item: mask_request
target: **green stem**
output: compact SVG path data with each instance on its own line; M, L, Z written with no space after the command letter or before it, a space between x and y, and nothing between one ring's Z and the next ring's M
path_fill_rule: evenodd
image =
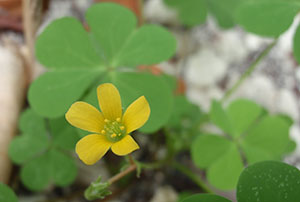
M186 167L174 161L172 165L173 165L173 167L177 169L179 171L184 174L188 177L196 184L201 188L207 193L213 193L213 192L204 182L199 176L195 174Z
M256 59L247 69L241 76L239 80L228 90L226 92L223 97L221 101L223 102L231 96L233 92L234 92L237 90L247 77L249 77L256 68L263 58L268 55L268 54L272 48L276 45L277 41L277 39L271 43L271 44L266 47Z

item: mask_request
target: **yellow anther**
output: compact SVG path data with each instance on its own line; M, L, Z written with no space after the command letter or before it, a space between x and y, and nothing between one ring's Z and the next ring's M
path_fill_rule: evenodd
M110 121L108 119L104 119L104 122L107 123Z
M114 132L111 136L111 138L113 138L117 136Z
M107 132L105 130L101 130L101 134L105 134Z
M120 129L123 130L126 128L124 126L120 126Z
M117 122L121 122L121 118L117 118L116 120Z
M119 133L118 136L121 136L121 133Z

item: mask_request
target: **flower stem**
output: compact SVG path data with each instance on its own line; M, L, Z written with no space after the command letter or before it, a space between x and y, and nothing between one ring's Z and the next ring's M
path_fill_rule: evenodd
M196 184L201 188L207 193L213 193L213 192L204 182L199 176L195 174L186 167L184 165L180 164L175 161L174 161L172 165L173 165L173 167L177 169L179 171L184 174L188 177Z
M256 68L263 58L268 55L268 54L272 48L276 45L277 41L277 39L275 39L272 43L265 48L256 59L247 69L241 76L237 82L229 89L226 91L221 101L223 101L223 102L227 99L237 90L247 77L249 77Z
M108 182L109 184L113 184L115 182L119 180L128 174L132 172L137 168L136 164L131 164L127 169L117 174L109 179Z

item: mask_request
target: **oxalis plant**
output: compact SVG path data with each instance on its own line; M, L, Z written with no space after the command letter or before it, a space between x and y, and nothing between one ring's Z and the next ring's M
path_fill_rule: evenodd
M156 64L169 59L174 55L176 48L176 40L167 30L157 25L137 25L137 19L131 11L119 5L110 3L93 4L87 11L86 16L87 25L83 26L78 20L68 17L58 19L49 24L38 37L36 43L36 57L49 70L35 80L30 87L28 97L30 107L22 113L19 123L20 135L14 138L9 149L9 154L13 162L20 166L20 178L25 187L33 191L41 191L52 185L63 187L72 185L78 173L75 159L79 158L86 167L103 160L104 155L110 150L124 160L121 165L113 165L117 171L114 176L107 180L103 180L101 174L86 188L84 195L88 200L101 199L112 193L112 185L131 173L136 173L138 178L143 171L172 167L190 178L199 188L199 193L178 199L184 202L225 202L229 200L214 193L218 190L236 190L237 202L295 202L300 199L300 173L297 168L280 162L283 157L294 150L297 144L289 138L289 130L293 122L289 117L281 114L271 114L264 108L251 100L237 99L227 105L223 104L256 67L259 62L267 55L276 42L271 43L253 62L248 69L234 85L227 91L222 99L212 101L210 112L205 112L187 100L184 95L175 94L176 78L162 74L156 75L138 70L137 66ZM179 1L164 0L167 4L177 10L182 23L191 26L204 22L208 11L215 16L221 26L229 29L237 22L248 30L263 35L277 37L290 25L299 7L297 1L247 1L231 0L226 4L215 0ZM146 136L152 144L154 137L163 136L165 140L161 146L167 148L164 155L148 161L135 154L146 149L139 142L139 136ZM0 183L0 200L17 201L17 197L9 187ZM180 156L187 151L194 166L193 170L180 162ZM213 134L205 130L204 124L212 124L221 130ZM270 22L270 16L278 16L284 9L285 16L277 20L276 26ZM246 17L251 13L262 13L253 16L259 20L255 23ZM237 5L233 7L236 12L227 12L231 4ZM267 30L262 23L269 24ZM71 155L75 149L76 155ZM206 172L204 176L199 171Z

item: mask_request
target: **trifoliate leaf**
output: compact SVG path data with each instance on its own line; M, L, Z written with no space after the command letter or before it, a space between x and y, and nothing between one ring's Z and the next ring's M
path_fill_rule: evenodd
M31 107L38 113L42 116L53 118L59 117L65 113L74 101L78 100L86 90L95 80L101 73L101 71L83 70L70 70L68 71L59 71L47 72L35 80L30 87L28 97Z
M194 163L200 168L207 168L210 166L225 154L230 148L233 143L231 142L227 139L225 137L211 134L206 134L208 135L199 135L196 139L192 144L191 151L192 158Z
M102 60L101 55L97 54L97 49L94 48L88 34L84 29L82 25L79 21L74 18L69 17L65 17L58 20L53 21L50 25L48 25L42 33L38 36L36 43L36 55L39 61L44 65L49 68L58 69L63 69L80 68L84 69L93 68L99 68L102 64Z
M248 167L244 170L239 178L237 189L237 198L238 202L272 202L294 202L300 200L300 173L298 169L285 163L269 161L257 163Z
M298 12L300 8L300 4L295 3L291 2L285 2L277 0L275 1L267 1L246 1L241 4L237 9L236 17L237 23L248 31L262 36L273 37L277 37L289 28L292 23L295 16Z

